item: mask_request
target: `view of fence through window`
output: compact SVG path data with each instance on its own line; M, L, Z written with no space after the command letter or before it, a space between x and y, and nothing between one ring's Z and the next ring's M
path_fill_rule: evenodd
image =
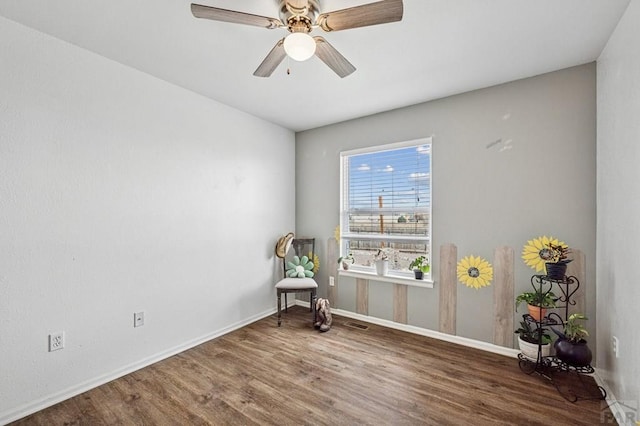
M430 254L431 211L431 148L430 139L423 139L418 141L375 147L375 150L356 150L342 153L341 228L341 254L352 253L356 266L371 267L379 249L383 250L388 257L390 270L409 272L408 266L417 256Z

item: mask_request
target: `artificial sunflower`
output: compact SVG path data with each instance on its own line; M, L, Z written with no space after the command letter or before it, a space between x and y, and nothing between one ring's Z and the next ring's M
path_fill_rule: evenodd
M490 283L493 278L493 269L490 263L479 256L475 257L471 255L460 260L457 265L457 274L459 281L469 287L477 289L490 285Z
M334 237L336 241L336 242L340 243L340 238L341 232L340 225L337 225L335 229L334 230Z
M568 248L567 244L553 237L542 236L528 241L523 247L522 258L526 265L538 272L544 271L546 262L554 262L555 251L553 247L559 247Z
M313 258L313 262L314 266L313 270L314 274L317 274L319 270L320 263L318 255L314 253ZM310 253L306 256L311 260L311 252L309 252Z

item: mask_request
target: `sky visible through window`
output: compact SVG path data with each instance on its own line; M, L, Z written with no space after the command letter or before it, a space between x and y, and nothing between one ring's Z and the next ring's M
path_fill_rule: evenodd
M430 145L421 145L417 147L411 147L351 156L349 160L349 203L352 210L368 210L378 208L382 198L383 207L400 211L404 209L411 210L429 207L430 199Z

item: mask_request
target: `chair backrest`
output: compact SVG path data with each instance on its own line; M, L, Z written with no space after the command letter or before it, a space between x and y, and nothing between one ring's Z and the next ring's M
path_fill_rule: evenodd
M294 238L291 246L293 250L290 250L289 255L285 256L282 260L283 266L283 272L286 277L286 269L287 259L290 259L293 255L297 255L298 257L307 256L313 263L315 255L315 238Z

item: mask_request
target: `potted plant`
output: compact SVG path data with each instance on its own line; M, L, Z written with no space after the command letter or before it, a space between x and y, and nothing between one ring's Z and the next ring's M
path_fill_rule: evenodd
M543 250L545 251L541 255L546 261L545 265L548 278L556 280L563 280L566 274L567 266L573 259L568 259L568 255L572 250L566 245L560 244L556 245L551 243Z
M528 321L524 320L520 322L520 327L514 331L518 336L519 349L524 356L534 362L538 360L538 352L539 346L541 356L545 357L550 355L551 341L551 337L547 332L547 328L539 327L532 328L532 323Z
M413 270L415 277L415 279L422 280L425 274L430 271L430 265L427 256L419 256L412 261L409 266L409 270Z
M526 292L522 293L516 297L516 310L521 303L523 302L527 303L529 314L537 321L541 321L546 315L547 309L556 307L557 296L552 291L545 292L535 291L533 292Z
M575 313L570 315L565 323L563 333L553 329L559 338L554 345L557 357L568 364L574 366L581 367L588 366L592 359L592 353L588 346L585 339L588 335L588 332L581 321L589 319L581 313Z
M347 255L339 257L337 261L337 262L340 266L341 263L343 270L348 270L350 265L354 263L355 261L354 257L353 257L352 253L349 252Z
M376 273L379 275L386 275L388 271L388 255L385 250L379 249L374 257L374 261L376 269Z

